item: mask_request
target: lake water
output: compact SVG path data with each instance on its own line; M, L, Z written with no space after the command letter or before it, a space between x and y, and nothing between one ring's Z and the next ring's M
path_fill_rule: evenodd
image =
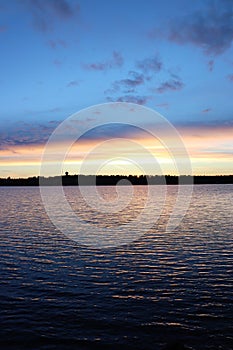
M0 345L2 349L151 349L221 349L228 350L232 349L233 293L233 243L232 239L233 193L233 185L202 185L194 187L193 197L189 210L180 225L171 233L166 233L164 228L169 215L169 206L174 200L177 186L168 187L167 205L159 220L149 231L127 246L121 246L110 249L93 249L79 245L58 231L49 219L42 204L39 188L27 187L0 188L1 204L1 218L0 229L1 233L0 250L1 286L0 284L1 310ZM92 209L83 205L78 188L67 187L65 191L73 209L86 220L100 226L115 225L120 218L118 214L101 215L101 222L96 219ZM130 210L123 212L127 220L143 206L146 187L139 187L135 191L135 197ZM103 197L108 198L116 189L109 187L101 187L100 191Z

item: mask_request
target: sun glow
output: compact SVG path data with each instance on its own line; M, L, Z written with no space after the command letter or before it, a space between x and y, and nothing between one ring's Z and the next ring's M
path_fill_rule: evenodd
M109 140L94 139L90 140L80 140L73 145L67 154L64 163L63 170L72 173L79 173L82 169L84 173L113 174L126 174L139 175L143 173L143 169L147 169L151 175L155 169L152 165L150 173L150 163L153 158L157 166L158 173L176 174L175 159L172 159L170 152L156 139L148 135L148 137L137 135L133 138L131 134L130 139L124 138L117 138ZM220 129L204 127L206 128L181 128L179 131L190 157L194 174L230 174L233 172L232 168L233 128L224 128ZM35 176L39 174L42 153L43 155L44 145L17 145L0 150L1 161L0 168L0 176L4 177L8 176L19 177ZM62 145L54 145L51 156L51 162L55 162L60 149L62 149Z

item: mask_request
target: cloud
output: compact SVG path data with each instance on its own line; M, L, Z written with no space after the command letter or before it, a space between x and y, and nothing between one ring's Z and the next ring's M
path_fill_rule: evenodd
M59 125L60 121L55 120L51 120L44 124L33 124L22 122L16 123L9 128L5 129L6 130L1 129L0 136L0 150L7 150L12 152L10 153L18 153L18 150L23 147L38 146L43 146L48 140L55 128ZM101 139L108 136L117 137L122 137L126 136L135 132L136 128L131 126L127 126L117 123L114 124L110 123L95 128L90 130L81 136L80 140L96 140ZM66 127L74 129L74 124L79 126L88 125L92 122L95 118L86 117L88 118L81 120L74 120ZM67 128L67 135L69 139L69 131ZM136 103L136 100L131 101Z
M212 111L212 109L211 108L207 108L203 110L202 109L202 113L208 113Z
M201 128L199 129L206 128L206 129L210 128L214 129L219 130L222 128L233 128L233 122L232 118L227 119L223 119L219 118L220 119L213 119L203 118L199 120L189 120L187 119L181 122L175 124L175 126L179 128L179 127L184 128L182 127L189 128L187 127L194 128Z
M172 78L164 82L157 88L156 88L152 90L158 93L164 93L168 91L176 91L180 90L184 87L184 83L179 79L181 78L175 77L177 78Z
M233 82L233 74L229 74L227 77L229 81Z
M206 55L217 55L221 54L231 47L233 39L233 4L232 0L216 0L207 2L207 6L201 11L201 10L194 12L190 15L183 18L176 18L170 21L168 25L168 30L165 32L158 29L154 30L151 34L151 37L163 37L179 45L192 44L202 49Z
M86 132L84 136L83 134L79 140L97 140L102 139L100 140L115 138L134 137L142 131L138 129L138 128L132 125L130 125L119 123L108 123L110 124L101 125L91 129Z
M121 67L123 65L124 61L123 57L122 56L119 52L115 51L113 53L113 64L118 67Z
M167 108L169 107L169 104L167 103L159 103L161 104L156 104L156 107Z
M52 39L48 41L48 45L53 49L55 49L59 47L67 48L67 43L66 41L61 39L56 40L52 40Z
M157 56L153 56L153 57L146 58L142 60L138 61L137 60L136 66L137 68L142 70L145 73L155 73L161 71L163 65L161 61Z
M56 58L53 62L54 65L58 67L60 67L62 65L62 61L61 61L57 59Z
M208 68L210 72L212 72L214 67L214 60L210 60L209 62L208 60Z
M115 68L119 68L123 65L124 61L123 57L122 56L119 52L115 51L113 51L112 56L109 60L105 60L104 62L98 62L86 64L82 64L82 67L87 70L96 71L105 71L109 69Z
M54 129L58 124L58 122L53 122L46 125L33 125L26 123L22 122L14 125L14 127L9 130L5 130L7 131L2 130L0 134L0 149L9 149L9 147L16 146L34 144L44 144L48 139L50 135Z
M125 95L123 96L117 97L115 98L107 97L107 100L110 102L124 102L133 103L141 105L145 105L150 98L149 96L130 95Z
M2 127L0 131L0 150L11 150L12 153L16 147L35 145L44 145L48 140L52 133L61 122L61 120L52 119L43 123L35 123L19 122L15 123L10 126L9 125L4 128ZM74 131L74 125L83 126L89 126L95 118L88 117L76 120L72 120L66 124L64 131L64 136L63 140L69 139L71 130ZM62 110L60 107L55 107L47 111L50 113L54 113Z
M67 84L67 87L71 87L78 86L79 85L79 81L75 80L71 81Z
M115 92L121 91L125 93L132 93L136 87L143 84L144 82L144 75L134 71L130 71L129 73L128 71L128 78L119 80L117 80L112 84L112 88L105 91L105 93L117 93Z
M151 100L151 96L143 95L146 93L142 91L142 87L150 91L159 93L163 93L169 90L173 90L173 91L182 89L185 86L180 77L173 73L169 70L165 70L163 66L162 61L156 56L151 56L138 61L135 63L135 67L138 70L130 70L127 75L124 79L116 80L112 83L109 89L104 92L107 97L107 101L124 102L130 102L145 105L150 98ZM153 82L153 73L158 72L163 71L169 76L166 81L156 88L152 88L151 86ZM168 104L163 104L162 107L168 107Z
M33 18L33 22L36 29L42 32L47 32L51 31L53 27L54 21L66 21L76 16L79 12L79 8L78 4L74 5L70 2L66 0L27 0L21 3L26 4L31 13Z

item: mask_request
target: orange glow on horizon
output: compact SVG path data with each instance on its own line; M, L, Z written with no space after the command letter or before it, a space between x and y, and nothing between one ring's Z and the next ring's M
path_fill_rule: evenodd
M134 136L130 135L129 139L115 139L107 141L99 139L93 140L80 140L72 146L65 160L63 168L71 173L78 173L85 157L88 156L88 165L86 169L90 172L96 164L106 164L100 168L104 173L111 174L119 173L124 171L128 174L138 175L142 174L141 168L136 166L137 161L144 165L148 160L145 152L149 152L154 156L162 170L163 173L170 174L176 174L176 170L168 151L163 146L160 142L151 136L143 134ZM196 127L183 127L178 130L182 138L190 157L193 169L193 174L204 174L208 175L221 174L232 174L233 170L232 166L233 156L232 152L233 146L233 127L204 127L200 128ZM10 176L17 177L37 176L39 174L41 159L44 149L44 145L32 145L24 145L10 146L6 149L0 150L1 163L0 166L0 177L6 177ZM51 162L56 162L56 152L61 148L61 144L54 147L53 151L54 159L51 155Z

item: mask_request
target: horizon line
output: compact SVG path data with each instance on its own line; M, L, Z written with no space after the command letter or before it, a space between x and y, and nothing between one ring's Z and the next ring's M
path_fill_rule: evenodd
M53 175L43 176L37 175L25 177L14 177L10 176L6 177L0 177L0 180L28 179L43 178L67 177L80 176L88 176L99 177L103 176L108 177L138 177L136 178L143 177L202 177L200 176L216 177L233 176L233 172L232 174L178 174L180 175L165 174L161 175L157 174L137 174L139 175L131 174L126 175L124 174L96 174L98 175L90 174L70 174L65 172L65 174L57 175Z

